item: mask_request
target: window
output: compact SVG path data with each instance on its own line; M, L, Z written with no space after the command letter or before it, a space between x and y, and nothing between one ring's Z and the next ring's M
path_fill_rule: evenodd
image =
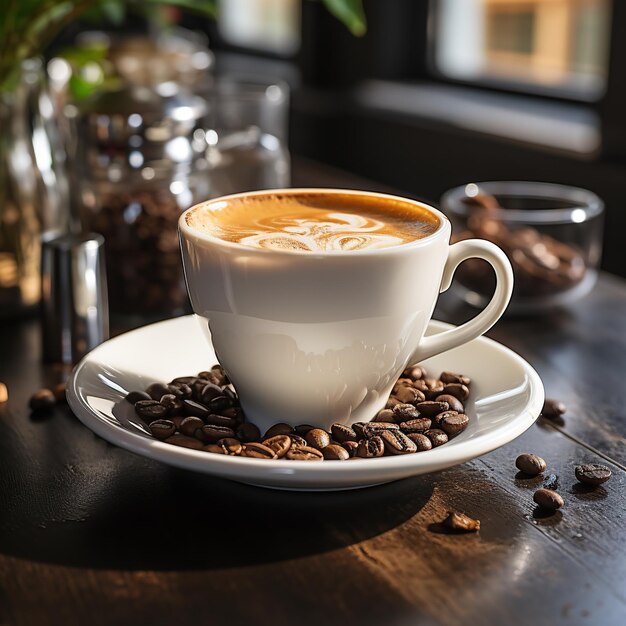
M300 0L219 0L218 28L220 36L228 43L239 47L252 49L282 56L290 56L296 53L300 45Z
M576 98L588 100L598 99L604 91L606 80L610 22L610 0L441 0L436 4L437 8L434 42L434 64L440 73L452 79L498 83L565 93Z

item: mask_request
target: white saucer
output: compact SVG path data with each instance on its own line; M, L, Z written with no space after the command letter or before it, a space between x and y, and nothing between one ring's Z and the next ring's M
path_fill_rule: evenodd
M411 455L339 462L271 461L218 455L174 446L156 440L149 435L134 413L133 407L122 399L128 391L143 389L155 381L166 382L178 376L192 375L218 362L193 315L149 325L109 340L92 351L77 365L68 384L67 395L70 407L86 426L108 441L141 455L175 466L264 487L298 490L330 490L358 488L440 470L480 456L513 440L533 424L540 412L544 398L543 386L537 373L519 355L491 340L482 337L423 363L435 376L444 370L459 372L472 377L473 401L467 404L467 411L472 419L466 431L445 445L432 450ZM434 321L429 324L428 334L444 331L450 325Z

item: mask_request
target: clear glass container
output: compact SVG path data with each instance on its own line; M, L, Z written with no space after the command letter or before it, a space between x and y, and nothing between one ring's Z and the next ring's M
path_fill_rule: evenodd
M549 183L506 181L472 183L449 190L441 198L441 210L450 218L453 228L453 241L477 237L491 241L503 249L512 263L515 279L515 285L509 311L522 313L540 311L548 307L572 302L588 293L595 284L602 250L604 204L598 196L584 189ZM485 262L475 259L462 264L456 272L455 288L468 303L480 307L486 306L496 284L492 272Z

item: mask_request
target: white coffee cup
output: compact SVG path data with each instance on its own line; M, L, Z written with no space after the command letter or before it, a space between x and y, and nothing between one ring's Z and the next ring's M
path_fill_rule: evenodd
M235 387L248 420L256 424L262 432L275 423L309 424L327 429L335 422L351 423L371 420L384 406L394 384L405 367L465 343L487 331L503 314L512 293L513 277L511 266L504 253L494 244L481 240L466 240L450 245L451 224L440 211L416 201L399 199L427 209L440 223L434 234L394 247L338 252L297 252L250 247L220 239L188 225L185 211L179 221L182 255L188 290L193 309L212 342L218 358ZM487 307L467 323L437 335L423 337L439 293L449 288L455 268L463 261L473 257L484 259L494 267L497 283L495 292ZM360 196L399 200L393 196L369 192L326 189L287 189L233 194L210 202L223 202L266 193L283 195L303 192Z

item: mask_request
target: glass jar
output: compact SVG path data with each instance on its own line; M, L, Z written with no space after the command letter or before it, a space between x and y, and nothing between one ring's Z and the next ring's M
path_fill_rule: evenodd
M595 284L602 250L603 217L604 205L600 198L589 190L557 184L516 181L470 183L450 190L441 198L441 210L450 218L453 228L452 242L476 237L491 241L504 250L512 264L515 282L509 311L521 313L539 312L549 307L568 303L587 294ZM455 288L468 303L482 308L486 305L495 287L493 273L485 262L474 259L461 264L456 273Z
M189 311L180 257L177 229L178 218L183 210L208 197L209 177L204 153L206 146L203 119L206 107L203 100L167 83L165 89L133 88L101 94L81 108L78 121L78 167L81 171L81 212L84 228L104 236L110 308L113 316L159 319Z

